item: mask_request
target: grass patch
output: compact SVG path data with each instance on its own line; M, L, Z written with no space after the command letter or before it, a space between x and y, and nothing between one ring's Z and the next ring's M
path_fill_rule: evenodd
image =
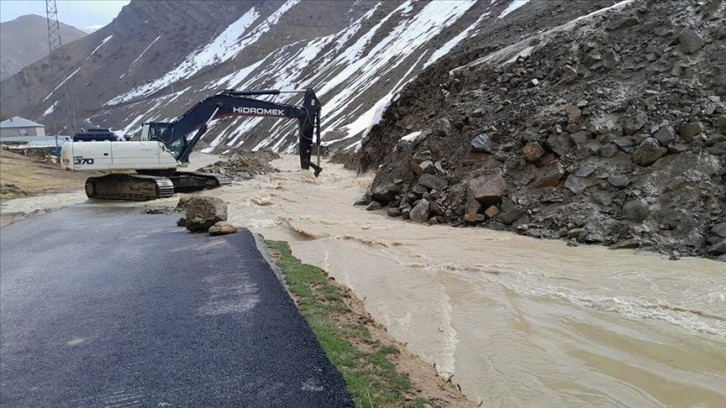
M267 245L282 273L302 315L315 335L328 358L342 374L356 407L366 408L381 407L434 407L435 404L426 399L418 398L413 399L408 395L412 386L407 374L399 372L391 358L400 352L395 346L385 345L374 339L366 326L358 323L361 316L349 308L344 299L352 296L343 288L330 282L325 271L310 265L303 264L293 256L287 243L282 241L266 241Z

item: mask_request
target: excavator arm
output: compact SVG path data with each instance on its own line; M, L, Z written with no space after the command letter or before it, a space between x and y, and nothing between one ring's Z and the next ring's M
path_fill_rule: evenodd
M313 167L316 178L322 170L319 165L320 159L320 116L321 108L320 103L312 89L307 89L304 93L304 98L301 106L290 105L255 99L250 96L263 95L276 95L284 92L277 90L227 90L207 98L199 102L173 122L169 123L151 122L146 125L150 125L149 140L157 140L171 150L178 161L186 164L195 145L207 131L208 125L212 120L233 116L245 116L268 117L294 119L298 121L301 168L306 169ZM313 145L316 138L318 147L318 164L313 164L310 159ZM189 137L195 131L194 136Z

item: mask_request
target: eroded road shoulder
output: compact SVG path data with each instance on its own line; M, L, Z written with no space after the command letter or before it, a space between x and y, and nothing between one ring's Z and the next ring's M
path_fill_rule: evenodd
M340 374L329 363L301 316L255 245L254 236L245 230L233 235L218 237L189 233L175 226L174 216L133 214L130 210L72 207L0 228L1 249L0 254L0 382L2 406L134 406L297 407L352 406Z

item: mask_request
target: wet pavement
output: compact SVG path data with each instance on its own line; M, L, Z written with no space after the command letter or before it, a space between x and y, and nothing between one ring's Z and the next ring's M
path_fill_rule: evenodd
M86 204L60 210L0 228L0 406L84 407L107 406L118 407L333 407L352 406L340 374L333 368L270 267L256 248L254 236L245 229L234 235L214 237L204 234L191 234L174 225L178 216L139 214L130 208L107 208Z

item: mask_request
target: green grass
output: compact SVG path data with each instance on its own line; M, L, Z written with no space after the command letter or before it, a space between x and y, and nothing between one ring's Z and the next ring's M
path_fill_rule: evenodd
M356 406L362 408L385 407L416 407L435 406L432 402L421 398L406 400L406 394L412 388L408 375L399 372L389 357L400 353L396 347L384 345L373 339L368 329L364 325L348 323L356 320L356 314L345 304L343 291L330 284L326 272L311 265L303 264L293 256L287 243L282 241L267 241L266 243L282 272L289 289L296 301L299 309L329 359L343 375L349 392Z

